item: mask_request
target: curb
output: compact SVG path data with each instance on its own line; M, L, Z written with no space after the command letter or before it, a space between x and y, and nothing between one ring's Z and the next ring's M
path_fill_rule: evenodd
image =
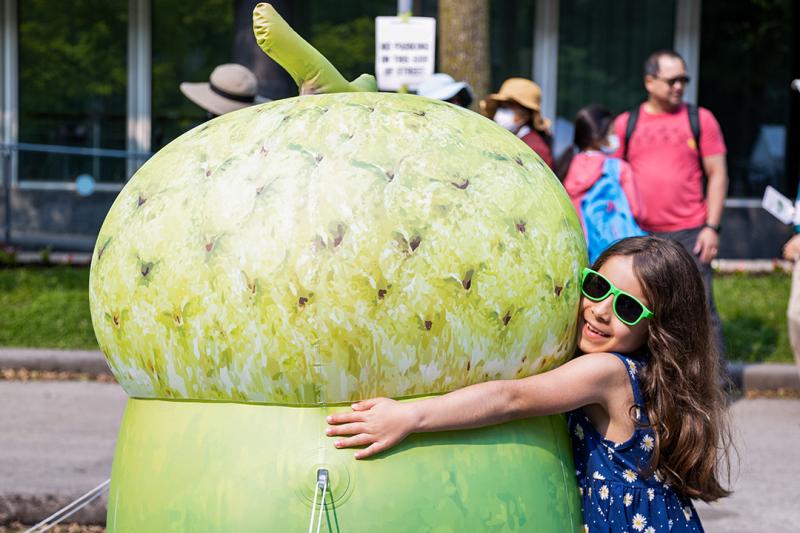
M716 259L712 261L712 267L715 273L722 274L733 274L737 273L756 274L767 274L777 272L782 272L790 275L794 266L793 262L778 258L770 259L722 259Z
M0 369L25 369L30 370L81 373L93 375L110 375L111 373L100 350L68 350L17 348L0 348ZM782 363L766 363L754 364L734 362L727 362L728 372L737 388L745 392L755 391L800 390L800 373L797 365Z
M736 387L745 392L787 390L800 391L800 372L795 364L766 363L758 364L746 364L733 362L728 364L728 371Z
M70 350L48 349L14 348L0 348L0 369L23 369L50 372L65 372L95 375L112 375L102 353L98 350Z

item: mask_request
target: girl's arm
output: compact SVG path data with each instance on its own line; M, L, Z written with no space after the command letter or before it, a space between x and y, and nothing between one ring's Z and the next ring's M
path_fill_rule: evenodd
M551 371L521 379L487 382L469 386L438 397L402 403L385 398L376 398L356 403L352 407L354 412L331 415L326 419L330 425L326 433L330 436L350 436L336 441L336 448L368 446L354 455L358 459L365 458L390 448L400 442L411 433L476 428L528 417L561 413L594 403L606 406L611 395L620 385L627 386L627 378L615 356L607 353L583 355Z

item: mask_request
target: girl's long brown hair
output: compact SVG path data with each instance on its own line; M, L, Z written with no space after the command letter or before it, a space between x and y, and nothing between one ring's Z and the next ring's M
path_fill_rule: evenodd
M712 335L711 322L701 277L692 257L678 242L654 237L634 237L619 241L603 253L594 264L595 271L612 256L632 256L634 272L655 316L650 319L647 346L649 356L640 376L641 387L649 422L655 434L655 443L650 470L660 473L679 493L687 497L711 501L731 494L720 481L722 470L726 472L726 485L730 478L729 455L730 437L726 411L726 398L722 386L725 381L717 348Z

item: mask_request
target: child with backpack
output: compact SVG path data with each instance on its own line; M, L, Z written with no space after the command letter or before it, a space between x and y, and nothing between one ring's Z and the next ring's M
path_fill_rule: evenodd
M627 162L607 155L616 151L619 145L618 139L612 134L613 116L609 110L600 105L589 105L576 114L573 146L560 157L556 165L557 173L571 199L583 226L586 235L590 262L594 261L608 246L625 237L646 235L635 220L643 215L630 166Z
M730 494L722 483L728 440L720 364L712 334L701 276L690 254L678 242L649 236L623 239L604 252L590 269L584 268L579 312L578 357L553 370L524 378L480 383L441 396L405 402L378 397L353 404L352 412L329 415L327 436L340 436L333 444L338 448L367 446L355 453L356 460L366 458L395 446L411 433L475 428L528 417L566 413L586 531L695 532L704 531L691 499L712 501Z

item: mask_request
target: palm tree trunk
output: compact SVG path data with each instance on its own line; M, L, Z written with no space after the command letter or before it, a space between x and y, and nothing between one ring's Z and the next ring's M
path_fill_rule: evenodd
M489 92L490 76L489 9L489 0L438 0L438 15L439 36L438 40L439 54L438 71L448 73L457 80L466 81L472 86L476 97L473 107Z

